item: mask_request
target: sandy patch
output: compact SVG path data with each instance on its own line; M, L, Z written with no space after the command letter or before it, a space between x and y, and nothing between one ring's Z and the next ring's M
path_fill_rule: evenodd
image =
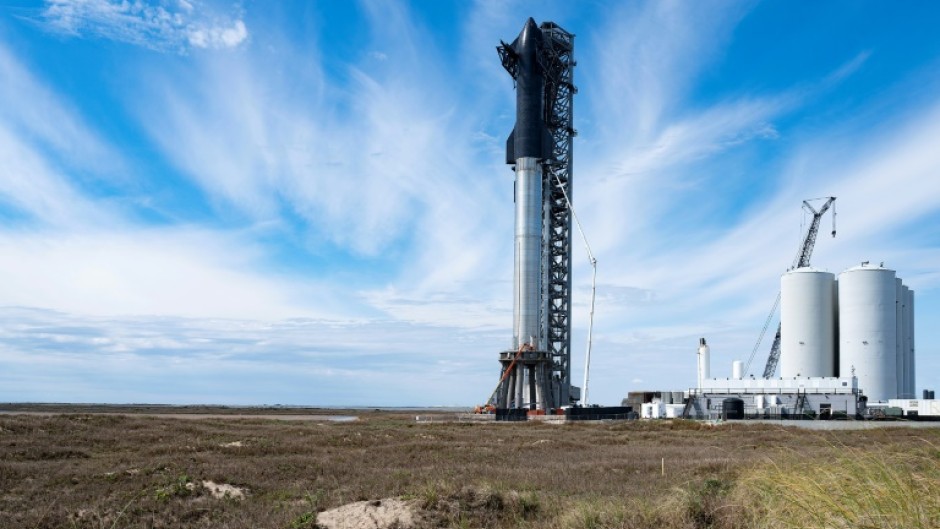
M140 469L134 468L123 470L123 474L130 476L134 476L140 474ZM117 471L112 471L108 472L105 472L103 475L108 478L112 478L118 475L120 473Z
M243 447L244 445L242 441L234 441L233 442L223 443L219 445L222 447Z
M234 499L244 499L246 491L242 488L227 484L218 484L209 480L203 480L201 483L202 487L208 490L213 497L219 499L223 499L227 497ZM185 487L189 490L195 490L196 486L193 482L188 482Z
M333 509L319 513L317 517L317 524L325 529L409 529L415 527L419 519L414 501L406 501L395 499L386 499L382 500L364 501L349 504Z

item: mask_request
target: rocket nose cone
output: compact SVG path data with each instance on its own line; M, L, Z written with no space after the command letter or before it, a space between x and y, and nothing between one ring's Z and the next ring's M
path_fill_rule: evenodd
M520 35L519 40L520 44L524 47L527 43L531 43L540 41L542 36L541 32L533 18L530 17L527 21Z

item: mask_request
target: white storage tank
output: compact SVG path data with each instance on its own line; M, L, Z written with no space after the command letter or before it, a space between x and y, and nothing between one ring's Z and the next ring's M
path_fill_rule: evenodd
M895 278L897 299L896 308L897 329L896 338L896 378L898 386L898 398L914 398L906 393L908 386L906 378L907 371L906 367L907 355L907 348L905 327L906 311L906 300L905 289L900 278Z
M911 398L916 398L916 384L915 337L914 306L914 291L904 286L906 295L905 314L906 342L907 344L905 364L906 372L904 377L907 384L907 392Z
M742 380L744 375L743 370L743 362L739 360L732 361L732 378L735 380Z
M897 324L897 358L896 363L897 367L898 399L916 399L914 340L914 307L913 291L903 284L900 278L896 280L898 298L896 314L898 319Z
M871 266L867 262L844 271L839 277L839 341L840 357L839 372L842 377L857 376L859 387L871 402L883 402L897 397L899 390L897 379L897 302L898 296L895 271L879 266Z
M780 365L782 378L805 377L835 377L836 364L835 355L836 333L835 274L810 268L800 268L785 273L781 279L781 350Z
M834 347L833 370L834 368L833 377L842 377L839 371L839 366L840 362L839 357L839 291L839 282L837 278L833 282L834 326L833 324L834 332Z

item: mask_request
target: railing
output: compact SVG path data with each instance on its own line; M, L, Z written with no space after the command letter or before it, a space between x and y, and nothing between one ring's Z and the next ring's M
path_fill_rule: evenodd
M800 394L823 395L859 395L859 390L847 387L841 388L749 388L733 387L731 388L711 388L701 389L693 388L689 390L690 395L701 398L707 395L721 394L724 395L795 395Z

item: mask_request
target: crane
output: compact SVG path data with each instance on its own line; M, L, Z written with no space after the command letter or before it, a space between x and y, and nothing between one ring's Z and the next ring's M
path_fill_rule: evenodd
M834 205L836 197L822 197L803 200L803 210L813 215L802 244L793 262L791 269L800 268L809 266L811 257L816 241L822 216L831 208L833 209L832 237L836 237L836 213ZM778 323L778 327L762 377L766 379L772 378L776 371L781 351L781 328L782 324ZM766 321L746 367L744 372L749 372L750 366L756 352L775 314L780 302L781 296L779 292L777 298ZM818 210L810 203L820 200L826 200Z

